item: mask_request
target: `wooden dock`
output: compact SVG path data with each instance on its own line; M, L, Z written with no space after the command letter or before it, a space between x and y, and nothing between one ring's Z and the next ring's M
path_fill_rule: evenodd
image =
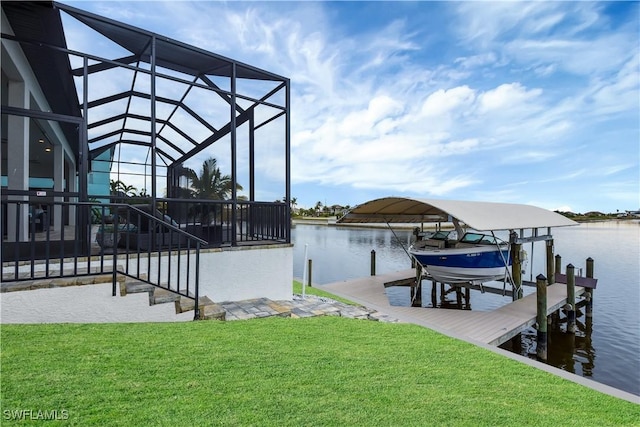
M367 277L324 285L321 288L333 293L395 317L404 322L418 324L451 336L492 345L500 345L536 323L536 294L534 293L492 311L480 311L417 307L390 306L385 290L385 283L404 280L410 277L415 277L415 270L411 269L388 274ZM550 314L566 304L566 285L557 283L547 287L547 314ZM584 288L576 287L576 296L584 294Z

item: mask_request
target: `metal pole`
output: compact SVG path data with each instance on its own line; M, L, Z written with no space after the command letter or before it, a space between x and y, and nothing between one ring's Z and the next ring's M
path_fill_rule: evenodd
M199 241L196 242L195 267L195 286L194 293L195 299L194 320L200 320L199 294L199 266L200 258L199 260L201 245ZM187 287L188 290L188 284Z
M116 209L116 213L117 214L113 215L114 220L113 225L113 244L112 267L112 296L116 296L117 271L117 263L119 235L119 219Z
M371 252L371 262L370 260L371 268L370 266L371 272L371 276L375 276L376 274L376 253L374 249L372 249Z
M308 259L308 244L305 244L304 259L304 264L303 269L304 269L303 273L302 292L302 297L305 298L305 284L307 280L308 271L307 267Z
M231 66L231 104L230 109L231 113L230 122L230 136L231 170L231 182L232 186L231 191L232 206L231 223L232 230L231 237L231 246L237 246L237 236L235 231L237 223L237 140L236 117L237 110L236 105L236 87L237 71L235 61Z

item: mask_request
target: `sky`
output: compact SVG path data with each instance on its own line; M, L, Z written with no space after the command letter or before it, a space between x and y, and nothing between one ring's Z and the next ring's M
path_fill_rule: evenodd
M128 1L124 2L64 1L63 3L127 23L275 73L291 79L291 196L296 198L298 207L339 204L353 206L380 197L395 196L530 204L548 209L575 212L636 210L640 208L640 12L639 2L370 2L177 1L165 2ZM274 200L285 196L276 190L270 195Z

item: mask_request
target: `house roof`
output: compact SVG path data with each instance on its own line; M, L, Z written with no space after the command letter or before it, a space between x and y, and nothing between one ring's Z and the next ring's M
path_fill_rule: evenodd
M53 112L64 115L76 117L82 116L77 97L68 56L63 53L50 50L46 56L38 45L42 43L66 49L66 41L59 12L53 7L53 2L46 2L2 1L2 7L14 33L17 38L26 41L21 43L21 47L30 65L46 99ZM70 144L71 148L77 157L79 149L77 142L78 134L75 124L60 122L60 126Z
M487 231L568 226L577 225L577 223L557 213L531 205L486 202L407 198L403 197L387 197L369 201L355 207L336 222L345 224L352 223L409 223L440 222L449 221L454 218L477 230Z
M67 14L121 47L131 54L121 58L99 59L88 68L89 75L121 67L141 71L155 68L139 64L153 64L165 83L171 81L178 82L174 92L167 96L160 96L149 89L134 89L137 72L132 74L122 74L121 82L132 77L131 84L121 86L129 88L118 93L88 102L89 120L94 116L91 111L109 103L113 107L113 115L87 123L90 131L89 146L92 157L118 145L137 146L147 149L154 146L159 159L166 165L179 164L231 133L234 126L239 127L252 117L247 110L268 99L288 82L287 78L178 41L165 36L66 5L54 2L56 7ZM271 86L259 95L260 99L240 95L232 86L232 79L247 79L268 82ZM219 96L211 98L205 110L188 104L198 97L191 89L195 88L211 90ZM150 109L137 111L132 105L149 105L148 100L154 101L158 112L163 109L163 116L152 113ZM232 88L230 92L222 90L212 81L216 77L227 78ZM184 77L172 76L167 70L194 77L189 83ZM218 106L226 104L227 111L222 114L212 113ZM227 121L234 107L236 111L235 122ZM231 92L235 93L244 107L233 103L234 98ZM71 71L78 76L84 75L84 70L80 68ZM197 127L196 131L186 129L189 123ZM155 121L157 127L154 135L150 124ZM285 108L276 105L276 116Z
M156 35L156 65L194 76L209 75L231 77L233 65L236 65L236 78L282 81L287 79L275 74L178 41L161 35L79 9L56 2L56 6L67 13L127 50L144 62L149 62L152 49L151 38Z

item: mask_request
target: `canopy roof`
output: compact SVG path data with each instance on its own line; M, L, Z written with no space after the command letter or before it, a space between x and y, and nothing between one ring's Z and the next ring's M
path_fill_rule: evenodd
M341 223L415 223L451 221L453 217L472 228L485 231L568 226L577 225L577 223L557 213L531 205L484 202L406 198L402 197L387 197L369 201L355 207L336 222Z

